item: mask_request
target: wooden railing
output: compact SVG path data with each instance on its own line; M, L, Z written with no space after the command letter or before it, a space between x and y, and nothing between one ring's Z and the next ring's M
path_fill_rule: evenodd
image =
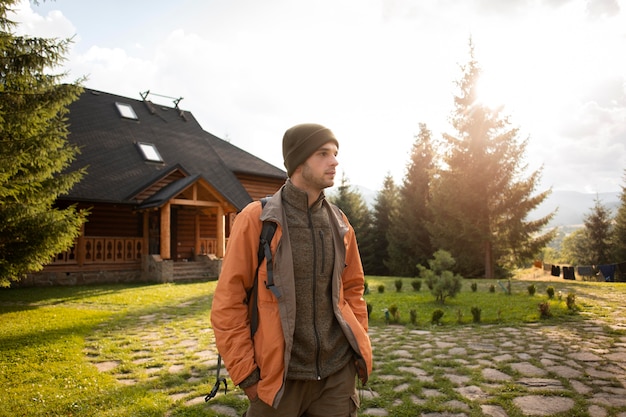
M79 248L78 240L73 247L66 251L59 254L52 260L51 265L70 264L78 264L81 257L84 264L107 263L127 263L140 261L143 250L143 238L137 237L132 238L122 237L87 237L82 239L83 246Z
M217 252L217 239L213 238L201 238L200 241L200 249L199 254L207 255L208 254L216 254Z

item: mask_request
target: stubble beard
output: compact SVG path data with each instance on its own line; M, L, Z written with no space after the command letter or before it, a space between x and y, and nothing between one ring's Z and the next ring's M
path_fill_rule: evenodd
M318 177L315 176L309 168L305 163L302 173L302 178L311 186L317 188L315 189L323 190L330 187L334 186L334 176L327 178L328 174L324 173Z

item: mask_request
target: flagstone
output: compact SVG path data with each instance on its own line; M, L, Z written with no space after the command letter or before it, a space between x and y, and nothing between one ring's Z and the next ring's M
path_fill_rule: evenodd
M581 352L577 352L569 354L569 358L570 357L575 360L579 361L588 362L597 362L602 361L602 358L592 353L583 351L579 351Z
M548 416L559 413L564 413L570 410L575 405L574 400L568 397L550 396L531 395L514 398L513 403L521 410L524 415L529 416Z
M507 413L505 411L502 407L493 405L481 405L481 410L486 416L491 417L508 417Z
M459 394L466 398L470 400L476 400L488 398L488 395L478 386L473 385L471 386L461 387L455 389Z
M523 362L519 363L514 363L509 366L521 374L527 376L542 376L548 374L545 370L538 367L528 362Z
M533 390L564 390L564 386L562 384L559 380L542 378L522 378L517 381L520 385L523 385Z
M368 409L363 410L360 414L364 416L385 417L389 415L389 414L386 410L379 408L366 408Z
M495 369L489 368L487 368L482 370L482 374L485 379L489 381L508 381L512 379L513 378L509 375L505 373Z
M554 373L558 376L569 379L578 378L582 377L582 372L576 369L566 366L548 366L546 369L550 372Z

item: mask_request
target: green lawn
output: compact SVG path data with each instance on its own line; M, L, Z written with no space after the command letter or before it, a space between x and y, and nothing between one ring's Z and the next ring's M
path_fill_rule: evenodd
M210 330L210 308L215 282L182 284L132 285L7 289L0 289L0 416L217 416L216 412L201 400L214 383L214 358L202 357L214 347ZM402 291L396 293L395 278L367 277L370 292L365 298L373 307L370 319L371 327L385 326L384 309L396 305L399 312L398 324L432 329L430 319L435 308L444 310L440 328L500 323L510 326L543 320L552 324L584 319L588 314L610 317L606 307L597 307L586 298L577 298L577 310L568 309L565 302L566 294L584 289L586 294L607 293L617 294L615 303L620 303L626 293L626 285L570 282L535 282L537 290L533 297L527 293L528 282L512 281L512 295L507 295L496 281L478 280L476 293L470 289L471 280L464 280L461 294L442 305L436 303L424 284L419 292L413 291L410 279L404 279ZM548 300L546 289L549 285L562 292L562 299L549 300L552 317L540 320L538 304ZM216 403L232 406L241 414L247 405L238 389L232 394L221 396ZM472 323L471 307L481 308L481 324ZM115 371L100 372L95 365L108 362L115 364ZM409 312L413 308L417 313L416 324L410 323ZM173 355L178 369L174 372L165 368L172 362ZM378 293L378 285L385 285L384 293ZM184 342L194 345L186 350ZM493 284L496 292L488 291Z
M485 280L464 280L461 292L452 298L447 298L443 304L437 301L423 282L419 291L415 291L412 286L413 279L403 277L400 293L395 285L398 278L388 277L368 277L369 294L365 296L366 300L372 307L369 322L373 325L385 324L385 309L390 310L394 305L397 309L398 315L395 320L392 316L391 323L408 324L422 327L431 325L433 311L440 309L445 313L440 321L441 325L463 325L473 323L472 307L480 309L480 322L486 324L510 324L535 322L540 320L539 303L548 302L552 320L571 318L579 309L568 309L566 301L569 290L561 283L530 282L511 280L509 293L509 281ZM549 299L547 292L548 285L555 289L553 298ZM536 289L534 296L529 295L528 287L533 283ZM411 321L410 310L415 310L416 316L415 325ZM475 292L470 288L473 282L477 288ZM384 286L384 292L379 292L379 286Z

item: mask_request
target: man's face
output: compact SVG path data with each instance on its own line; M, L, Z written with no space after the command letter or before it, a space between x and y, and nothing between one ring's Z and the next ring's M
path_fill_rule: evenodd
M314 152L303 164L300 168L302 178L308 187L320 190L333 186L336 173L338 148L332 140L323 145Z

